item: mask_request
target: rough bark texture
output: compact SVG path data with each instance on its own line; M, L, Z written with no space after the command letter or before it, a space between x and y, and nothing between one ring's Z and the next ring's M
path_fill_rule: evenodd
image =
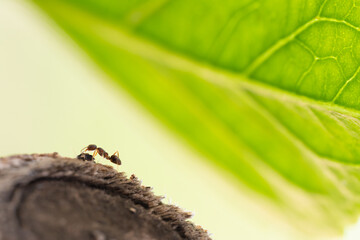
M143 187L134 175L129 178L110 167L92 162L85 162L81 160L61 157L55 153L51 154L18 155L0 159L0 240L32 240L39 239L54 240L58 239L77 240L81 239L104 240L118 239L129 240L181 240L210 239L206 231L199 227L195 226L187 220L191 215L175 206L163 204L160 197L154 195L149 187Z

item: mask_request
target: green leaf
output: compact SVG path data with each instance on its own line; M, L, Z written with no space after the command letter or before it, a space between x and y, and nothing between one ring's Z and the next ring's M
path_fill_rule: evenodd
M296 227L316 235L338 234L359 215L360 185L360 97L360 19L360 2L344 0L250 0L246 1L154 0L123 1L69 0L34 0L42 8L79 43L100 66L163 122L216 165L225 169L260 197L264 198L286 216Z

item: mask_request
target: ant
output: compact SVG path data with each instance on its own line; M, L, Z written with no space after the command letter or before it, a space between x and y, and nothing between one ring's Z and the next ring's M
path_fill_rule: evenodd
M109 160L113 163L119 165L121 165L121 161L119 157L119 152L117 151L112 155L109 158L109 154L102 148L98 147L94 144L91 144L81 150L81 153L84 154L84 152L89 151L94 151L92 158L93 158L98 154L102 157L103 157ZM88 155L90 154L86 154L84 155ZM79 157L81 155L80 153Z
M92 161L96 159L91 155L86 153L82 153L78 155L77 158L78 159L86 161Z

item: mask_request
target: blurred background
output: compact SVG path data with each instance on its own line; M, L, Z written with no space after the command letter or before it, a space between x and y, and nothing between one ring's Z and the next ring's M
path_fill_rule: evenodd
M262 236L269 236L265 239L302 239L300 235L280 217L260 200L251 200L251 193L239 186L231 176L209 164L201 155L187 147L182 140L164 127L138 103L130 96L111 81L85 54L75 43L44 14L32 5L24 1L8 0L0 0L0 156L25 153L40 153L59 152L62 156L75 157L82 148L92 143L102 147L111 154L118 150L123 164L118 170L126 172L129 176L134 173L145 185L153 187L156 194L166 196L164 202L177 205L194 213L193 221L208 230L213 238L219 240L236 239L240 232L243 239L264 239ZM346 232L344 239L357 239L356 227Z

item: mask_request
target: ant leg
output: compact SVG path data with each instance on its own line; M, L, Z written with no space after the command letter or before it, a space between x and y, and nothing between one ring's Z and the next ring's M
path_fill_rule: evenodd
M98 151L98 149L96 149L93 154L93 158L97 155Z
M88 149L88 147L84 147L81 151L81 153L83 153L87 151Z
M119 156L119 152L117 150L113 155L117 156L118 158Z

